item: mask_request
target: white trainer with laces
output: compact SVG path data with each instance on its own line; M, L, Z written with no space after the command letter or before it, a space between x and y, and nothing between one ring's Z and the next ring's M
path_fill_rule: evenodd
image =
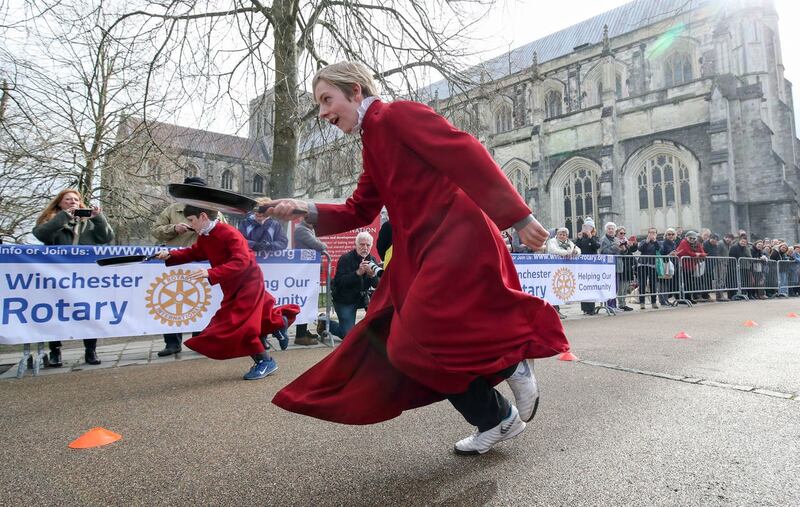
M512 405L510 415L503 420L496 426L491 429L484 432L475 431L472 435L457 442L454 448L455 453L461 455L473 455L486 453L493 446L498 443L512 438L518 435L525 429L526 425L520 418L517 408Z
M519 411L519 415L522 420L529 423L535 415L538 408L539 400L539 392L538 385L528 360L524 360L519 363L517 368L507 381L515 397L515 403Z

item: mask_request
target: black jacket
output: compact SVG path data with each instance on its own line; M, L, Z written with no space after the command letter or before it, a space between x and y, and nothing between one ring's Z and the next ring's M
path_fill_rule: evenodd
M360 275L356 274L362 259L354 249L340 257L337 264L336 271L333 281L333 298L336 303L343 304L358 304L361 300L361 292L368 289L377 287L379 281L379 277L370 277L366 275ZM378 262L373 256L368 255L366 259L377 263Z
M597 254L600 247L600 243L596 236L589 237L585 236L582 236L575 241L575 245L580 249L582 255L593 254Z

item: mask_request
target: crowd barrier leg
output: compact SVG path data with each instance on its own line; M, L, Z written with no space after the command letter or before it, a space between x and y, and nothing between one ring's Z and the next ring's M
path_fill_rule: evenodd
M676 257L676 275L675 275L678 279L678 298L676 299L675 306L678 306L679 304L683 304L690 308L693 306L693 303L686 297L685 276L687 272L684 267L682 259Z
M327 258L325 275L326 279L325 306L325 337L321 337L321 343L325 344L325 338L327 338L331 341L327 344L331 347L335 346L334 339L330 331L332 300L331 273L331 256L325 252L321 252L323 257Z
M29 367L27 366L28 360L31 356L31 344L26 342L23 346L23 350L22 357L18 365L16 376L16 378L22 378ZM38 342L36 355L32 359L32 372L34 376L38 376L41 367L43 362L44 348L44 342Z

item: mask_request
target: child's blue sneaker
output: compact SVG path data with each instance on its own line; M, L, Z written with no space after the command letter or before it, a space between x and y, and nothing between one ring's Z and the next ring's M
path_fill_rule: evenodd
M286 317L283 317L283 322L284 326L280 329L274 332L273 335L278 341L281 350L286 350L289 344L288 325L288 321Z
M262 360L255 364L243 377L246 380L254 380L263 378L272 374L278 369L278 365L272 357L271 359Z

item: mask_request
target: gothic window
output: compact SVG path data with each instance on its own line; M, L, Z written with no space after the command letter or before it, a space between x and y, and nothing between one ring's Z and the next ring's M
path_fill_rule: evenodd
M145 174L155 180L161 180L163 175L161 166L156 159L150 159L145 162Z
M494 117L495 125L495 133L499 133L508 131L512 129L512 109L510 105L506 103L503 103L496 109Z
M692 67L690 58L687 53L674 53L667 58L664 62L664 82L666 87L676 86L689 81L693 79Z
M676 204L685 205L691 205L691 198L688 168L678 159L672 155L661 154L648 159L640 170L637 177L639 192L639 209L651 212L658 210L665 211L670 208L675 208Z
M233 176L230 170L225 170L222 174L221 183L221 187L224 189L229 190L233 189Z
M617 73L615 77L615 91L616 97L618 100L622 98L622 78L621 74Z
M603 86L602 79L598 79L596 85L596 104L602 104L603 90Z
M562 103L563 101L562 94L556 90L551 90L546 93L544 102L545 108L545 118L551 118L562 114Z
M587 167L577 167L568 177L562 188L564 216L565 220L564 226L570 230L570 237L575 238L587 216L595 217L597 208L598 190L597 174Z
M530 187L530 171L525 167L518 166L507 173L507 177L513 186L524 199L527 191Z
M199 172L199 171L198 167L194 164L190 163L185 166L184 171L184 177L186 178L193 177L197 177Z
M263 177L259 175L255 175L253 179L253 185L252 189L253 193L258 194L263 194L264 190L264 181Z

